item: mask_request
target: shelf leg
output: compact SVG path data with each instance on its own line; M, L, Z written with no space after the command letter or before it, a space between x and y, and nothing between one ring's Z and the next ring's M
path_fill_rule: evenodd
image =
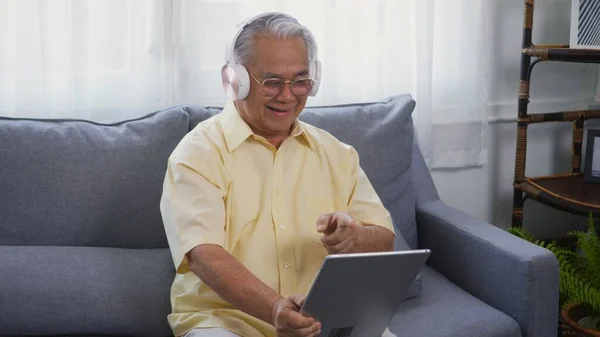
M514 187L513 201L513 205L512 218L511 226L519 228L523 226L523 212L524 202L525 198L523 198L523 193Z
M515 187L524 182L525 178L526 145L527 133L527 123L519 121L517 131L517 139L515 161L513 203L512 222L511 226L516 227L522 227L523 221L523 211L526 195ZM527 117L527 109L529 102L529 98L531 70L531 57L522 52L521 58L520 79L520 83L518 99L518 115L519 119ZM524 49L532 46L532 34L534 6L534 0L524 0L522 48Z
M572 167L572 174L581 173L581 167L582 147L583 135L584 119L579 119L573 122L573 130L572 153L572 159L571 163Z
M515 163L515 167L514 178L515 184L520 184L524 182L525 178L526 153L527 139L527 124L523 122L519 122L517 132L517 141ZM521 227L523 222L523 210L525 198L523 193L515 187L514 189L513 202L512 227Z

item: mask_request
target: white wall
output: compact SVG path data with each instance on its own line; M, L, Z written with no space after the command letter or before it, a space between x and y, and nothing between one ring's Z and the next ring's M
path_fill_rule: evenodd
M514 164L516 137L517 95L518 97L523 0L485 0L495 17L489 22L490 36L495 42L491 65L495 63L494 70L490 74L493 84L488 99L490 123L487 134L488 162L484 167L455 170L433 170L432 175L441 197L446 203L474 216L503 228L510 225L512 210ZM530 112L549 112L586 108L595 95L598 78L598 65L545 62L535 66L531 83ZM532 176L568 172L570 167L571 123L548 123L530 126L528 136L527 166L526 175ZM534 44L569 44L569 37L571 0L545 0L536 2L534 17ZM524 216L524 226L538 237L545 238L560 236L568 231L585 226L585 218L549 208L530 199L525 203Z

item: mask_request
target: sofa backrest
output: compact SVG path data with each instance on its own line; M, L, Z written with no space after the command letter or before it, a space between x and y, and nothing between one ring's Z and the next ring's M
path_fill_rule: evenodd
M396 228L410 248L416 248L418 242L415 218L415 191L411 174L411 166L413 155L414 128L411 115L415 106L415 102L410 95L397 95L379 102L306 108L301 114L299 119L329 132L341 141L354 147L359 154L361 166L369 178L376 191L391 214ZM201 121L219 112L221 108L209 108L197 106L187 106L183 108L190 114L191 129ZM397 240L397 246L406 244Z
M153 113L141 118L113 124L104 124L75 120L44 120L0 118L0 245L29 245L86 246L136 248L168 248L159 208L159 204L168 157L180 140L189 130L189 115L180 107Z
M0 118L0 245L18 245L97 246L131 248L168 248L159 208L167 159L182 137L200 122L218 113L222 109L196 106L181 106L158 111L137 119L111 124L104 124L75 120L44 120ZM411 114L416 102L408 95L399 95L378 102L306 108L300 116L301 120L328 131L343 142L355 147L360 156L360 163L385 205L391 212L396 228L411 248L416 248L418 240L415 219L415 191L411 174L414 132Z

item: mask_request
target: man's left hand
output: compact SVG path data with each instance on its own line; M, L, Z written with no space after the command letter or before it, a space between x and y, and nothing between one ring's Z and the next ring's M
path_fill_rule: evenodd
M345 253L352 253L359 252L364 245L362 244L364 227L356 224L349 214L341 212L334 212L336 213L325 214L319 217L317 224L317 231L325 235L320 239L330 254Z

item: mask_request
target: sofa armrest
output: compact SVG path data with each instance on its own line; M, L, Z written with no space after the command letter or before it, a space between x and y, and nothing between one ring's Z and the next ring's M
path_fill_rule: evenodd
M479 220L446 205L438 199L417 206L417 215L419 246L433 250L428 264L450 280L476 297L508 315L517 321L525 337L548 337L557 336L559 308L559 267L555 255L549 251L519 238L497 227Z

